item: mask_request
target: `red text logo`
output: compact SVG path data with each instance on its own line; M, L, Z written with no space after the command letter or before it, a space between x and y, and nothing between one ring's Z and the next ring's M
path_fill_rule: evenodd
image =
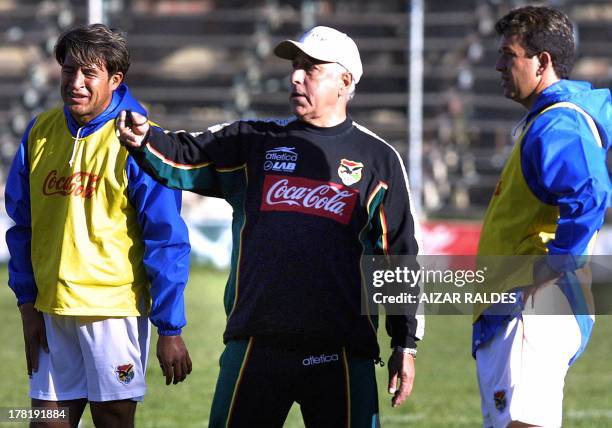
M63 177L58 175L56 170L52 170L47 176L44 181L43 188L43 194L48 196L57 194L65 196L80 196L84 198L91 198L97 187L98 179L97 175L84 172L76 172L72 175Z
M349 222L358 197L358 191L338 184L296 177L268 175L265 177L261 208L262 211L284 211L299 212L329 218L344 224Z

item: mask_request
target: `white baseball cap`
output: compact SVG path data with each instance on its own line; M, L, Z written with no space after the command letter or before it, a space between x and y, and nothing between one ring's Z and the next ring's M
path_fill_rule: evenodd
M324 26L317 26L303 34L298 41L289 40L285 40L279 43L273 51L278 57L286 59L293 60L300 51L309 56L315 59L326 62L334 62L339 64L346 68L352 75L355 83L358 83L363 73L362 65L358 49L354 41L346 34L332 28Z

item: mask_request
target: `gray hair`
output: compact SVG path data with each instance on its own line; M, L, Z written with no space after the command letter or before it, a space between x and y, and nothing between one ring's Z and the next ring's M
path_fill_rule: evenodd
M351 74L352 79L351 80L351 84L348 91L347 101L351 101L353 98L355 94L356 88L356 83L353 75ZM349 73L351 72L342 65L338 63L332 63L336 66L336 70L337 70L339 74L345 73Z

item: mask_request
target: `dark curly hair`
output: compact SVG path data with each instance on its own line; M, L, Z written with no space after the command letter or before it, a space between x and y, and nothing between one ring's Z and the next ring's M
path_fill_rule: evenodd
M547 7L526 6L512 10L495 24L495 29L498 35L507 37L517 35L521 37L523 46L530 57L545 51L551 55L554 69L559 78L568 78L574 62L575 52L573 25L567 16L559 10Z
M54 48L54 53L57 61L61 66L68 55L72 56L78 65L83 66L94 64L105 66L110 76L121 71L125 77L130 65L130 55L124 34L103 24L80 25L61 34Z

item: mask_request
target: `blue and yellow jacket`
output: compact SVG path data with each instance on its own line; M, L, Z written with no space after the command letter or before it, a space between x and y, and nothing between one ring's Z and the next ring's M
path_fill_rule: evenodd
M188 278L190 248L186 226L180 216L181 194L159 184L143 171L120 144L115 134L114 119L121 110L128 109L146 114L142 106L131 96L127 86L121 85L113 94L112 102L105 111L83 127L79 127L67 110L60 107L44 112L29 123L9 173L5 193L6 211L16 224L7 231L7 243L11 256L9 264L9 285L16 294L19 305L32 301L41 312L74 316L136 316L148 314L161 335L178 335L185 323L183 292Z
M602 226L612 191L606 163L607 150L612 142L612 101L609 89L595 89L587 82L561 80L543 91L524 120L525 126L507 162L486 214L479 244L478 256L528 256L547 255L547 263L554 271L565 273L568 281L572 278L571 272L581 267L585 260L584 256L590 254L597 233ZM517 269L499 281L491 281L487 291L504 291L532 285L533 266L526 263L523 269ZM491 337L500 324L500 317L487 318L487 307L481 304L475 311L474 349ZM584 346L592 328L592 319L587 313L583 296L568 285L566 294L581 326Z

